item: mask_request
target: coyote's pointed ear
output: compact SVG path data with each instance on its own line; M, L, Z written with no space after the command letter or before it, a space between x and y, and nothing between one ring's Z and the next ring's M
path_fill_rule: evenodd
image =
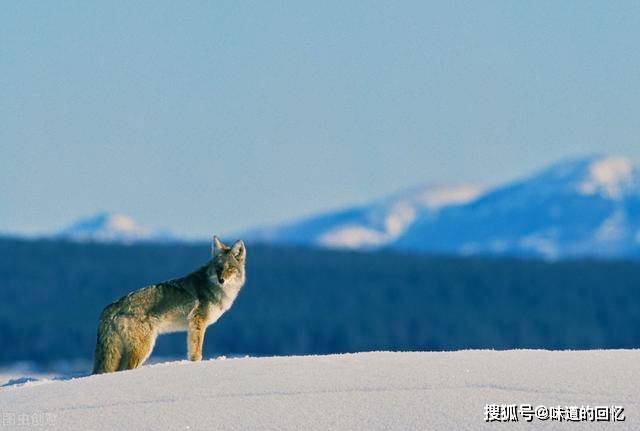
M230 249L227 246L223 244L217 236L213 236L212 249L212 255L214 255L223 251L226 251Z
M246 248L244 242L241 240L237 240L234 244L231 249L232 254L239 260L244 260L246 256Z

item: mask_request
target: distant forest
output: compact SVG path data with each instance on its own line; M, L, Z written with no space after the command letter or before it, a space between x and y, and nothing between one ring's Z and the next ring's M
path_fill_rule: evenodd
M557 349L640 348L640 262L567 261L552 263L512 259L414 256L382 252L373 254L248 245L248 281L232 309L207 331L204 357L233 354L267 355L316 354L378 350L425 350L537 348ZM209 244L161 244L119 245L2 239L0 243L0 364L24 359L43 364L62 359L92 359L98 317L103 307L128 292L148 284L185 275L209 260ZM186 357L186 343L184 333L161 336L155 352L155 356Z

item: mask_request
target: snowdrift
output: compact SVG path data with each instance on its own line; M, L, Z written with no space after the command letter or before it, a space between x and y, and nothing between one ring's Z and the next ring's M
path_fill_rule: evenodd
M497 351L476 351L405 353L379 352L321 356L221 359L192 363L185 361L146 366L137 370L65 380L41 380L0 387L0 417L7 429L119 430L400 430L425 429L434 430L519 429L640 429L640 350L552 351L525 350ZM529 423L520 415L517 423L500 424L486 421L486 406L493 404L545 406L623 406L625 420L616 422L588 421L579 423L535 418Z

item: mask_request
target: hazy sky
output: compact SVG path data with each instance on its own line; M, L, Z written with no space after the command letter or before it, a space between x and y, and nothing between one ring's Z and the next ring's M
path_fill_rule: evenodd
M417 2L295 1L231 2L40 2L5 2L0 13L0 231L33 233L56 230L74 219L104 210L127 213L149 227L166 227L180 234L197 235L228 232L361 202L423 182L474 181L491 184L517 177L566 156L605 151L640 159L640 2L535 1Z

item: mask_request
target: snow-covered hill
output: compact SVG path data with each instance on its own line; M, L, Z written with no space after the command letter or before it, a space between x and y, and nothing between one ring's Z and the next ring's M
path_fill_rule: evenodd
M131 218L122 214L103 212L91 217L80 220L72 224L58 233L55 237L77 241L113 242L128 243L144 241L167 241L173 238L171 234L166 231L151 230L140 225Z
M332 248L369 249L382 247L396 240L418 219L434 217L441 208L471 201L482 193L482 187L470 184L457 184L453 185L428 185L414 188L366 205L324 214L287 225L251 231L241 236L253 241L299 245L312 245Z
M419 189L364 206L311 218L288 225L250 232L249 239L266 242L360 249L388 248L412 252L466 254L494 254L543 257L550 259L583 256L606 257L640 257L640 168L625 158L606 156L590 156L557 163L525 179L483 191L473 186Z
M409 251L428 251L470 254L500 254L534 256L552 258L586 256L603 257L640 257L640 168L624 158L603 156L595 156L558 163L528 178L491 190L475 201L463 206L453 207L441 211L437 219L417 221L393 244L394 248Z
M0 388L1 420L7 420L7 429L124 430L460 430L497 429L606 429L623 430L638 429L640 421L640 350L598 351L521 351L468 351L429 353L366 353L326 356L256 358L215 360L198 363L181 362L147 366L137 370L61 381L44 380ZM595 407L608 409L610 421L571 423L551 419L541 420L534 414L531 422L527 422L522 409L523 404L531 405L544 419L544 406L548 408L583 407L587 419L595 415ZM517 405L518 422L500 425L485 421L485 407L495 405ZM621 406L623 422L612 423L611 406Z

